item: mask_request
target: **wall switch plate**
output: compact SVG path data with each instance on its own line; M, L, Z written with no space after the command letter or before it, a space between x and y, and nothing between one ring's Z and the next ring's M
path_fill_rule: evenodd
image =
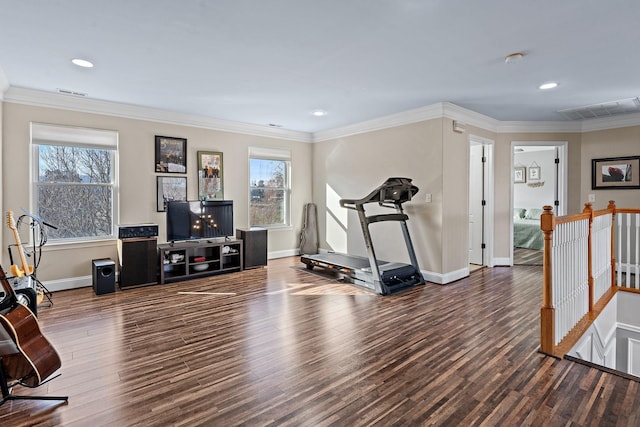
M432 202L432 195L431 193L427 193L425 196L425 202L430 203Z
M595 202L596 199L595 194L589 194L588 197L588 202Z

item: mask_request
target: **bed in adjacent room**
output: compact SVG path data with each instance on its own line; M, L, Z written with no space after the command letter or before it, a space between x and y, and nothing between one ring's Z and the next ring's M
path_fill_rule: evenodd
M514 247L538 250L543 250L543 234L540 228L540 216L542 212L542 209L534 208L514 208Z

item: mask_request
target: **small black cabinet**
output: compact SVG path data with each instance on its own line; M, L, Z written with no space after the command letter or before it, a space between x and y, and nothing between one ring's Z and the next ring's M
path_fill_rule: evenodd
M244 268L246 269L259 267L267 265L267 243L268 245L267 229L263 228L252 227L248 229L236 229L236 237L244 242Z

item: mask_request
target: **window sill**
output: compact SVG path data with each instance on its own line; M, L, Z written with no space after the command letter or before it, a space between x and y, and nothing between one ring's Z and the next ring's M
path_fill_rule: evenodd
M67 241L61 242L51 241L42 247L43 251L55 251L64 250L79 249L97 247L102 247L115 246L117 239L113 238L107 238L109 239L91 240Z
M294 228L290 225L252 225L249 227L254 227L259 228L266 229L270 231L292 231Z

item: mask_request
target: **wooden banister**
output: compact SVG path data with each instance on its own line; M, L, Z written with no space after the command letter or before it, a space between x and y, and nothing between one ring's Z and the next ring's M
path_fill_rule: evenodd
M541 352L550 355L554 355L555 343L555 307L553 306L552 273L552 238L555 227L555 217L553 213L553 207L549 206L544 206L541 216L541 229L543 233L543 294L541 312L541 322L540 326L541 332Z
M593 272L593 259L592 252L593 210L591 203L585 203L585 208L584 206L583 213L589 214L588 241L587 261L588 275L588 293L589 291L588 300L588 308L589 312L593 311L594 303L594 280L592 272Z

